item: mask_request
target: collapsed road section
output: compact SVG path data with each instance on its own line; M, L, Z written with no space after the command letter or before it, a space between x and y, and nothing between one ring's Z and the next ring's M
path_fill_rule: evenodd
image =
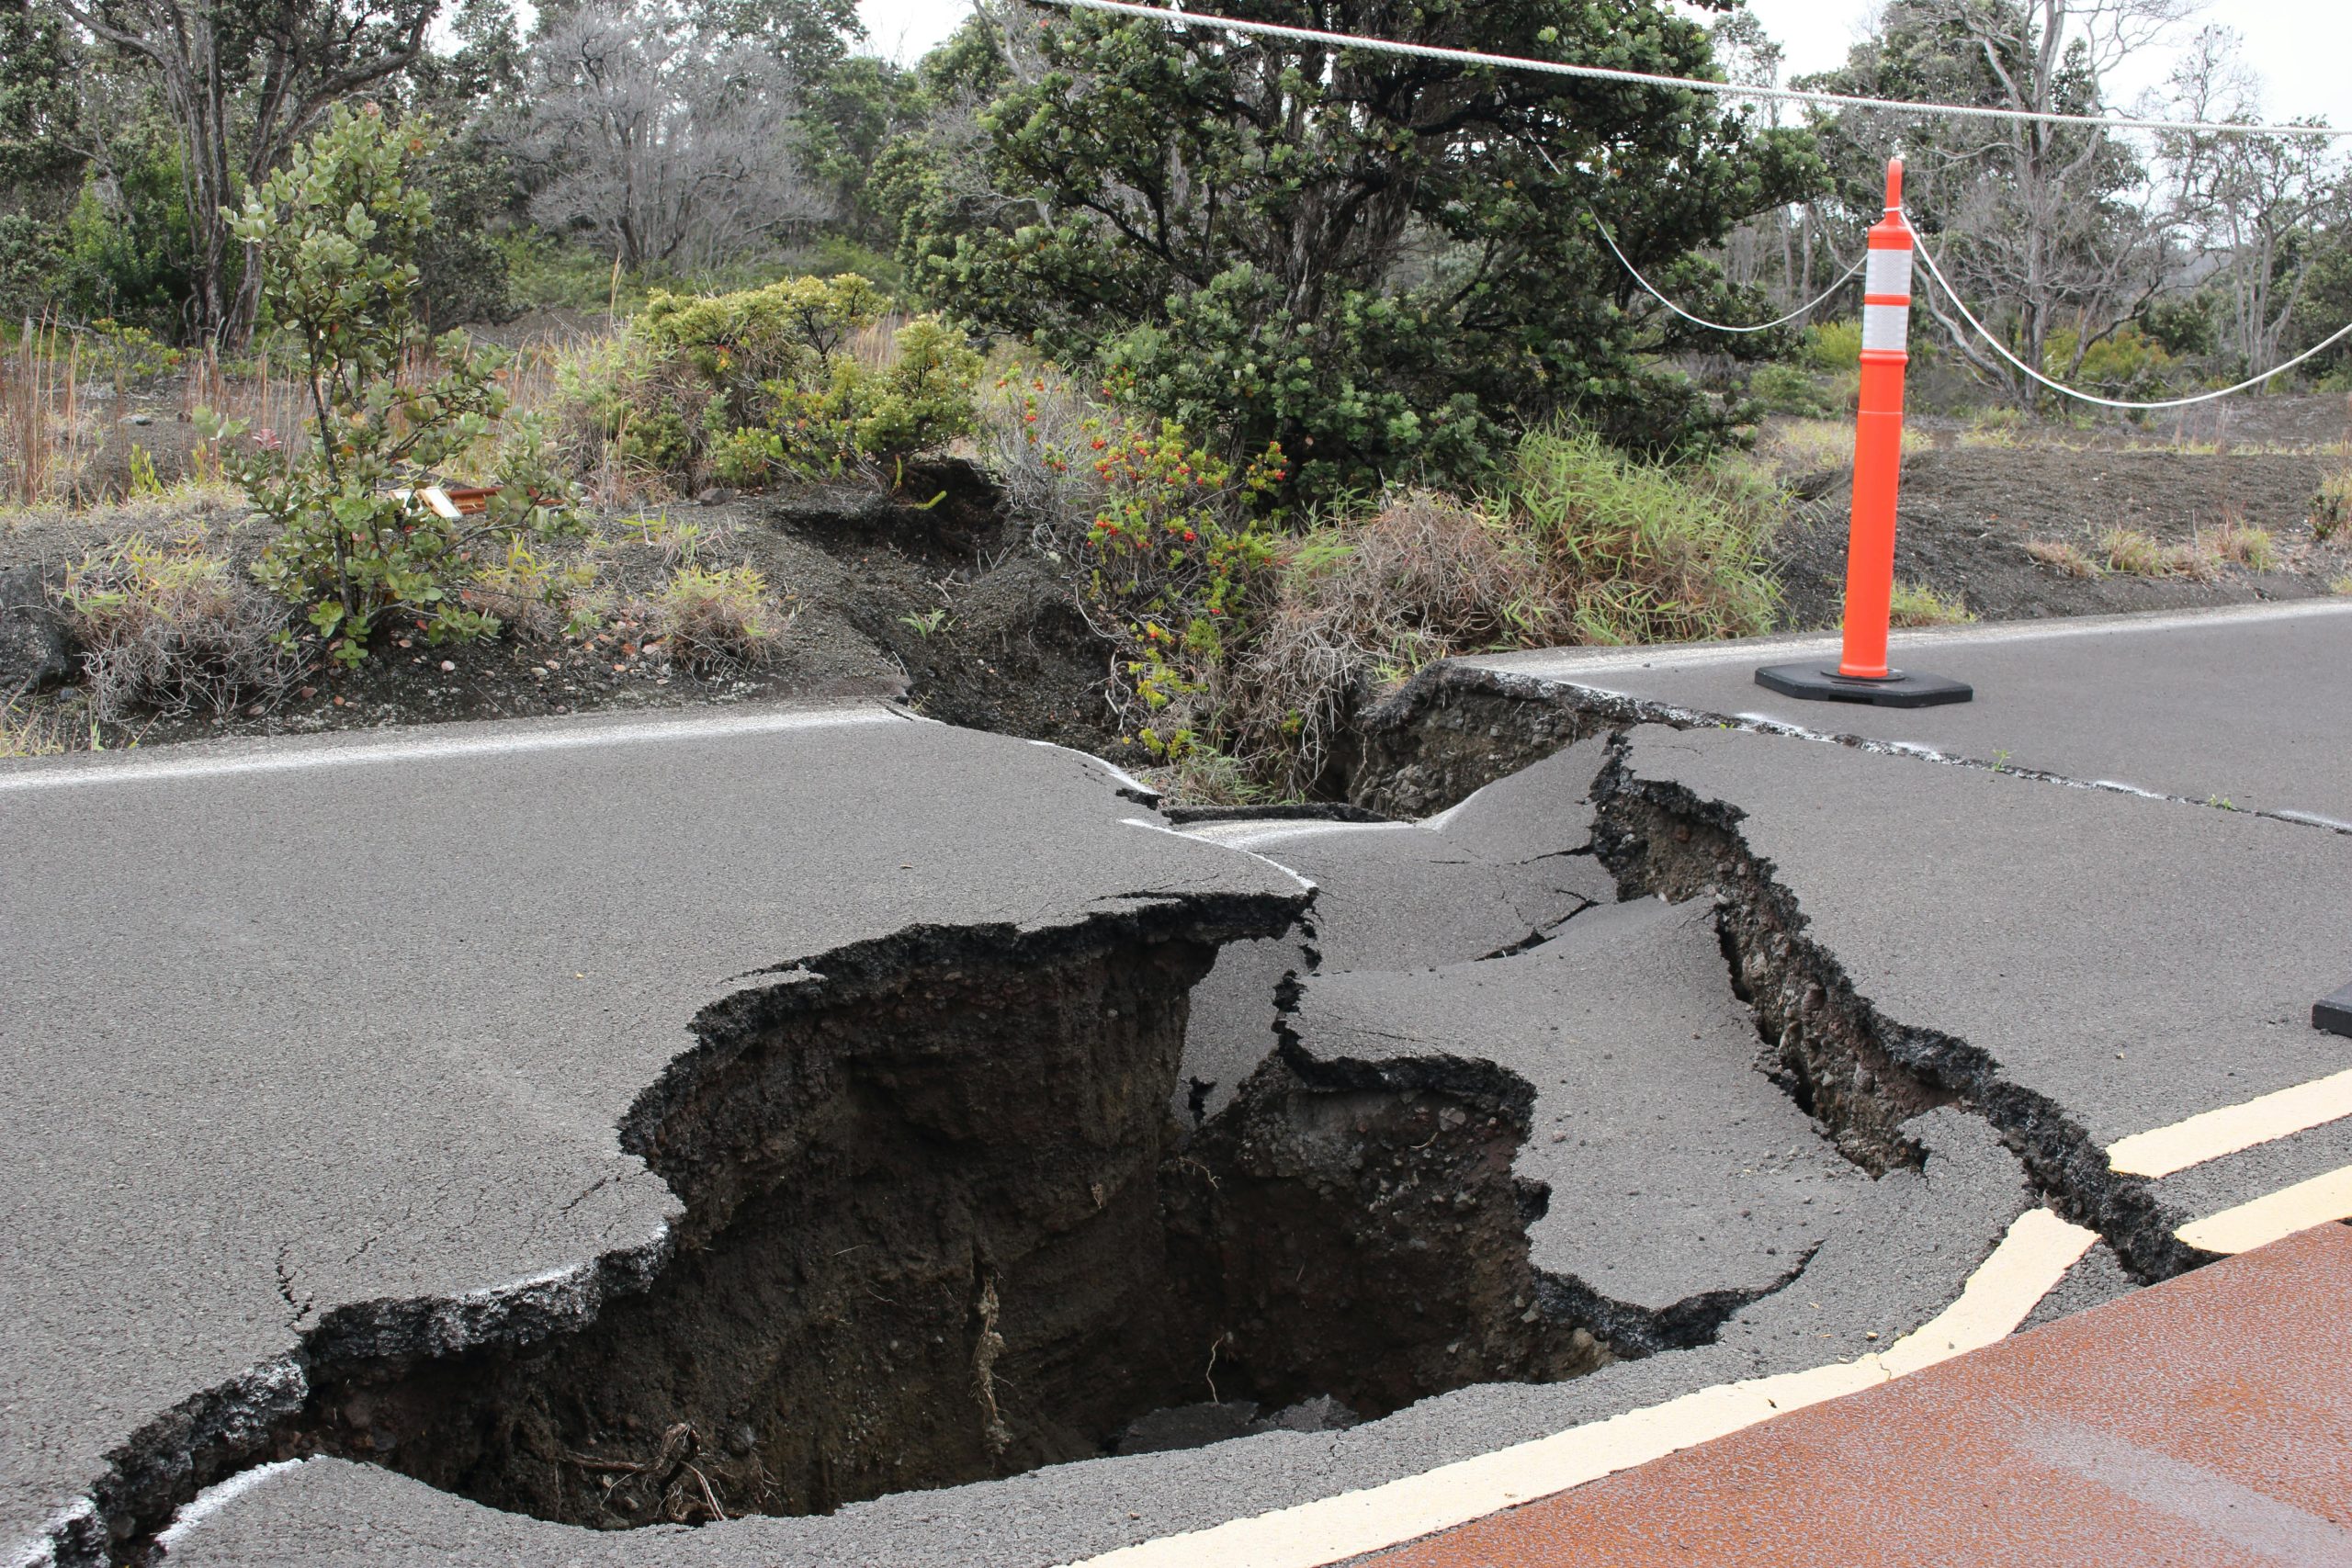
M566 1334L313 1349L304 1396L254 1451L295 1462L248 1469L184 1508L159 1539L175 1563L427 1562L1045 1564L1368 1485L1716 1382L1805 1369L1894 1342L1946 1306L2033 1200L2019 1167L1981 1122L1943 1110L1906 1124L1907 1160L1875 1175L1845 1156L1765 1072L1705 902L1625 902L1596 854L1594 782L1610 755L1596 743L1548 760L1427 823L1235 820L1170 829L1095 776L1096 804L1141 838L1246 868L1274 901L1255 927L1233 917L1190 1011L1170 998L1210 958L1180 932L1153 953L1106 919L1022 936L945 926L820 954L701 1014L701 1040L624 1119L622 1139L683 1201L671 1258ZM1191 931L1229 895L1198 885L1153 905Z
M1419 822L1350 813L1173 822L1102 763L865 707L609 726L556 725L0 771L12 855L37 873L9 905L8 1110L40 1184L7 1199L10 1240L56 1262L13 1271L7 1506L28 1556L183 1563L1047 1564L1202 1529L1372 1487L1723 1384L1869 1360L1942 1312L2028 1213L2048 1203L2102 1235L2041 1310L2068 1310L2206 1257L2184 1222L2333 1156L2340 1126L2140 1174L2107 1151L2341 1067L2320 1034L2278 1032L2272 1013L2343 922L2352 839L2276 821L1793 738L1611 723ZM78 873L94 891L60 912L35 895Z
M16 1553L85 1562L133 1552L202 1486L284 1452L348 1452L548 1517L608 1523L681 1516L678 1461L694 1506L805 1507L1099 1450L1102 1433L1165 1398L1157 1315L1135 1304L1162 1292L1157 1175L1188 988L1224 942L1286 928L1309 897L1289 874L1148 825L1127 780L1078 753L922 722L875 705L694 720L462 730L14 768L0 775L8 881L3 1105L19 1172L5 1193L7 1433L0 1505Z

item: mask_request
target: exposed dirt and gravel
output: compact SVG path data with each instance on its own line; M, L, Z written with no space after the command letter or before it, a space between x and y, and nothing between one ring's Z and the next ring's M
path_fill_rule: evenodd
M1896 577L1958 597L1980 618L2004 620L2233 604L2325 594L2352 567L2352 550L2344 540L2320 545L2307 519L2326 463L2316 454L2254 454L2045 446L1953 446L1912 454L1905 462L1896 544ZM1799 506L1777 540L1774 558L1786 594L1785 624L1791 630L1834 626L1839 618L1850 498L1850 481L1832 471L1799 482L1814 498ZM2256 572L2236 563L2214 563L2210 576L2148 577L2110 570L2090 579L2070 575L2027 554L2027 541L2070 543L2096 561L2105 560L2104 536L2116 527L2136 530L2163 546L2186 545L2231 524L2270 531L2278 557L2275 570Z
M1015 544L989 487L967 465L951 462L908 471L895 494L869 483L808 487L753 496L722 495L597 519L594 555L616 609L599 629L582 635L513 633L481 643L431 647L421 635L391 636L356 669L343 670L306 640L296 677L277 699L248 702L232 713L141 714L103 729L106 745L150 744L229 735L311 733L420 722L515 717L795 697L892 696L944 721L1102 751L1119 740L1102 694L1108 654L1086 626L1060 566ZM672 657L656 626L635 606L682 559L756 566L781 600L783 630L764 658L703 669ZM140 532L161 543L198 525L208 547L242 563L260 548L255 531L225 491L197 503L169 497L85 512L27 512L0 535L0 564L35 567L53 588L66 567L97 547Z
M895 474L896 489L866 479L741 497L726 492L598 518L599 576L618 609L587 636L514 635L475 645L431 648L413 636L345 672L310 647L285 694L229 713L141 714L100 730L107 745L793 697L894 696L943 721L1043 739L1119 758L1123 745L1103 690L1111 653L1079 612L1070 565L1034 549L976 468L952 460ZM2143 426L2019 427L1928 415L1913 422L1921 447L1905 459L1896 575L1957 601L1980 619L2010 619L2222 604L2332 593L2352 578L2352 528L2323 543L2308 520L2323 476L2346 466L2346 404L2334 395L2259 399ZM1834 627L1840 615L1849 491L1837 422L1818 422L1778 467L1801 499L1776 539L1770 564L1784 588L1784 629ZM673 658L638 606L681 560L757 566L790 618L765 658L700 670ZM173 494L93 509L19 512L0 524L0 568L34 566L50 579L96 544L140 531L161 540L199 522L209 547L247 559L261 544L232 495L215 490L203 501ZM2168 548L2210 541L2224 525L2267 530L2275 559L2262 571L2202 550L2190 572L2157 577L2105 569L2108 532L2127 527ZM136 437L170 477L175 438L193 435L166 387L127 398L100 463L117 463ZM2027 543L2070 545L2098 569L2080 576L2029 555Z

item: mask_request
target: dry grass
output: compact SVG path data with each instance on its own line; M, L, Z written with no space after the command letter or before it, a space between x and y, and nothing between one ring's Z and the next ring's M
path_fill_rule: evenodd
M24 505L71 499L77 492L83 472L96 446L95 422L83 407L80 337L53 321L28 321L15 350L0 357L0 491L10 503Z
M2108 530L2099 543L2109 569L2119 573L2149 578L2180 578L2205 581L2218 574L2222 559L2203 537L2187 544L2165 546L2141 531L2120 526Z
M2232 517L2209 533L2199 532L2196 547L2225 562L2232 562L2259 573L2274 570L2278 563L2278 553L2273 534L2268 529L2248 525Z
M2329 584L2329 592L2341 596L2352 596L2352 574L2345 574L2333 579Z
M83 654L85 699L95 718L117 722L136 706L180 716L203 709L222 716L246 701L275 704L297 666L286 637L286 608L196 540L159 547L136 536L117 546L87 557L69 570L59 601Z
M2031 558L2069 577L2086 580L2095 579L2104 575L2105 570L2098 560L2072 541L2029 539L2021 547Z
M650 603L648 618L674 660L697 670L759 662L770 656L792 617L778 603L763 574L749 564L712 570L690 565L679 568Z
M1320 527L1293 546L1281 590L1232 675L1224 725L1288 794L1303 793L1320 775L1362 684L1393 684L1433 660L1461 652L1561 640L1574 629L1567 607L1546 598L1544 565L1527 537L1480 509L1430 491L1400 492L1370 517Z
M1897 580L1892 586L1890 604L1890 626L1899 628L1921 628L1973 623L1979 618L1958 595L1946 596L1928 585Z

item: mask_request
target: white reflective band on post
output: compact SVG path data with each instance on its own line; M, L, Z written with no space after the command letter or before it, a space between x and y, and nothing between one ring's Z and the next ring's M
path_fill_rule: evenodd
M1864 304L1862 346L1865 351L1883 351L1905 352L1907 347L1907 322L1909 307L1905 305Z
M1912 293L1913 251L1907 248L1873 248L1869 251L1864 289L1866 296L1896 296L1908 299Z

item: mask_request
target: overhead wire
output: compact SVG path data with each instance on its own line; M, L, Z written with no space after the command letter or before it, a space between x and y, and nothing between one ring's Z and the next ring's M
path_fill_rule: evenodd
M1591 214L1595 227L1606 244L1638 286L1673 314L1699 326L1722 333L1740 334L1760 333L1789 323L1826 302L1863 269L1868 260L1868 252L1859 258L1831 286L1809 302L1770 321L1751 325L1733 325L1712 321L1683 309L1651 284L1625 254L1597 214Z
M1741 84L1481 51L1230 17L1126 0L1040 0L1068 9L1086 9L1160 20L1190 28L1277 38L1333 47L1447 60L1577 78L1671 87L1730 97L1886 110L1954 118L2091 126L2111 130L2141 130L2289 138L2352 136L2352 128L2239 122L2188 121L2068 113L1882 98L1807 89Z
M2050 112L1905 100L1715 81L1487 52L1223 17L1127 0L1041 0L1067 9L1087 9L1171 22L1181 26L1417 57L1457 60L1476 64L1579 78L1673 87L1724 96L1884 110L1951 118L2080 125L2109 130L2240 135L2282 138L2352 136L2352 128L2234 122L2190 121ZM1930 277L1969 327L2012 367L2050 390L2088 404L2129 412L2154 412L2205 403L2249 390L2307 362L2352 335L2352 322L2277 367L2230 387L2178 399L2143 401L2108 399L2066 386L2027 365L1977 320L1944 275L1914 227L1915 246ZM1867 254L1815 300L1772 321L1747 326L1714 322L1683 309L1651 284L1623 251L1595 213L1592 219L1606 245L1637 285L1670 312L1704 329L1732 333L1758 333L1792 321L1829 299L1866 265Z
M2352 321L2301 355L2267 371L2227 388L2177 399L2148 401L2119 400L2088 393L2061 383L2029 366L1979 321L1946 277L1928 247L1918 241L1916 226L1913 232L1916 250L1928 275L1969 327L2006 362L2033 381L2056 393L2092 405L2129 412L2154 412L2197 405L2247 391L2310 360L2352 334Z

